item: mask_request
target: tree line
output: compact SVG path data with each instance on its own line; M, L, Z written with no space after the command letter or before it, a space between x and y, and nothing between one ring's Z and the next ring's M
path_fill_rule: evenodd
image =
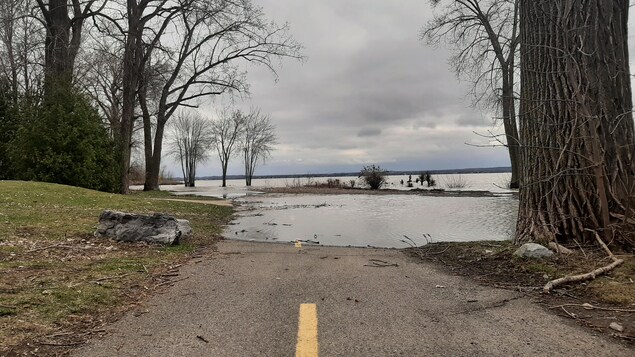
M449 63L457 74L473 83L472 91L474 102L496 109L502 114L504 137L488 136L508 147L512 168L512 184L519 187L520 206L515 241L519 243L530 241L594 244L599 240L631 249L635 246L635 160L635 133L633 119L628 47L628 24L629 0L430 0L438 12L422 31L420 36L430 44L451 43L456 50Z
M132 150L142 147L145 166L145 191L159 188L159 175L168 125L186 109L195 108L217 95L247 93L249 88L245 68L247 63L265 66L275 74L275 62L283 58L301 59L301 46L291 37L287 23L280 25L267 19L261 9L250 0L10 0L3 0L0 6L0 141L0 178L50 181L122 193L128 193ZM245 154L251 168L269 152L260 145L256 156L249 148ZM192 157L186 167L194 167Z
M170 153L180 161L185 187L195 187L196 172L197 164L205 161L211 156L211 152L216 152L222 168L222 187L226 187L226 180L229 160L234 156L242 156L246 186L251 186L252 181L257 164L266 160L269 156L277 140L274 127L269 116L263 114L255 108L246 114L239 110L225 109L219 114L219 118L212 121L194 112L180 112L173 121L170 145Z

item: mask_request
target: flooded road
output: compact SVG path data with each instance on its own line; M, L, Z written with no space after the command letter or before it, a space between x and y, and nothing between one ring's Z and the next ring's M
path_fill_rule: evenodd
M509 195L490 197L432 197L412 195L273 195L251 196L235 200L242 205L234 220L223 233L224 238L261 241L288 242L299 240L318 242L322 245L402 248L410 245L402 241L406 235L419 246L427 242L456 241L496 240L510 239L514 232L518 203L517 199Z

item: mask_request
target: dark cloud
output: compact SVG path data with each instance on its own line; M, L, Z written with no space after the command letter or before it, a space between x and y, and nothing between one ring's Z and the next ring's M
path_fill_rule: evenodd
M455 123L460 126L477 127L481 127L485 125L492 125L492 119L479 114L470 113L472 114L465 114L459 117L455 121Z
M361 129L357 134L358 137L367 137L378 136L382 133L381 129L375 128L363 128L365 129Z
M448 50L428 47L418 40L419 30L432 14L427 1L417 0L386 1L376 0L332 0L310 1L284 0L257 0L269 18L282 22L289 21L294 38L304 44L307 61L303 63L285 59L278 71L278 81L264 68L248 66L251 98L243 103L244 109L254 105L270 115L277 128L280 143L267 165L259 169L260 173L297 173L348 170L356 170L365 163L383 163L393 169L408 169L409 165L436 168L472 166L508 165L505 149L478 149L464 144L484 141L472 132L491 129L490 115L470 107L470 100L465 98L469 86L458 81L447 65ZM208 173L218 173L218 162L212 161L201 169ZM238 174L241 169L239 160L230 164L230 170Z

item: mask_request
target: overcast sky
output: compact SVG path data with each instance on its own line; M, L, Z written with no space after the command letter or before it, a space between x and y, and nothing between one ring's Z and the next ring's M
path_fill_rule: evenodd
M264 68L249 68L250 98L241 104L245 109L254 106L271 115L280 141L270 160L257 169L255 174L306 174L351 171L359 171L363 165L376 164L391 170L408 170L508 166L509 160L505 148L476 148L465 143L486 144L486 140L473 133L474 131L485 134L490 130L501 130L492 124L491 115L470 107L471 100L466 96L468 84L457 79L447 65L448 49L428 47L417 38L420 30L432 14L427 0L384 1L380 0L329 0L309 1L287 0L253 0L262 6L267 17L279 23L290 22L292 36L304 45L305 63L285 59L278 71L278 81ZM200 166L197 175L220 175L219 160L213 159ZM230 162L230 174L241 174L243 169L239 157ZM178 176L181 172L173 165L171 171Z

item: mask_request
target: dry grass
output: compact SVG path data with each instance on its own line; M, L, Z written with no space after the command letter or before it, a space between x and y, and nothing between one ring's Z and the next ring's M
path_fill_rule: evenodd
M232 212L231 208L203 204L149 199L156 197L167 197L166 193L139 193L127 196L109 194L68 186L41 183L4 181L0 183L0 300L0 355L15 355L39 350L39 354L54 355L81 342L89 333L110 318L169 282L161 274L185 260L197 250L214 245L221 227L228 219ZM141 244L119 243L94 238L92 234L96 227L99 215L105 208L140 213L162 212L190 220L195 234L192 240L178 246L163 247Z

